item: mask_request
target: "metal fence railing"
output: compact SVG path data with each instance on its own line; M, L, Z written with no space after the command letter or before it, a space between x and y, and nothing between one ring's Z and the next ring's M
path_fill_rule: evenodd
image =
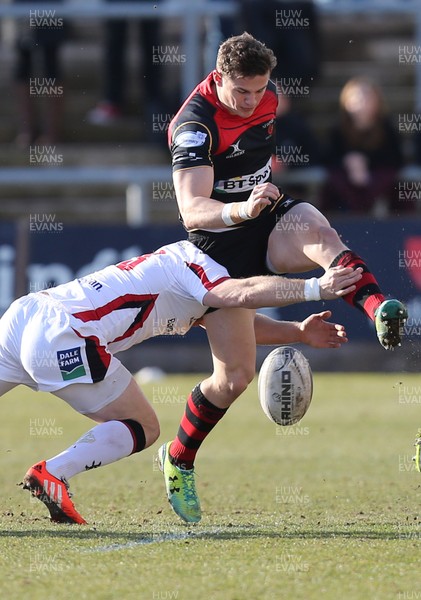
M43 20L60 23L59 19L104 19L114 17L133 19L168 19L179 18L181 23L181 43L183 51L188 59L188 64L186 68L181 67L181 89L183 97L187 96L201 78L202 34L201 22L204 17L214 15L221 16L234 15L238 9L237 3L230 0L224 1L218 0L210 2L203 0L157 0L156 4L151 3L118 1L114 2L91 1L83 2L67 1L60 3L51 2L6 4L0 4L0 18L22 18L27 19L35 25Z
M172 171L170 167L150 165L146 167L129 166L125 167L118 166L60 167L13 167L0 169L0 189L6 187L14 187L26 189L39 185L46 186L78 184L76 185L92 186L100 184L111 185L124 185L126 189L126 220L129 225L138 225L148 223L150 219L150 189L155 182L172 182ZM276 183L285 187L289 186L300 185L308 188L321 185L326 179L326 170L321 167L296 168L276 175ZM407 166L400 171L398 178L399 182L421 181L421 167L415 166Z
M64 2L37 2L20 3L6 2L0 3L0 18L25 18L38 20L43 18L103 19L113 17L152 19L169 19L176 18L180 19L182 29L181 40L183 51L188 58L187 64L181 67L181 89L183 97L187 96L201 78L202 42L202 30L201 25L203 18L231 16L241 13L241 0L157 0L156 4L152 3L118 1L114 2L105 2L101 0L64 0ZM414 44L421 49L421 11L420 0L317 0L316 3L320 11L327 14L342 14L375 13L379 14L392 13L413 15L415 31ZM417 110L421 111L421 61L416 64L415 102ZM281 8L283 0L278 0Z

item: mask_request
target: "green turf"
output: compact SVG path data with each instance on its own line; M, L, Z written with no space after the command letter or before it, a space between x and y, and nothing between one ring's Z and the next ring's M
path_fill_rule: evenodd
M194 526L183 525L171 511L164 495L163 479L153 460L158 446L107 467L79 475L70 481L76 506L89 522L87 527L55 525L48 520L45 507L17 485L32 462L57 454L90 427L90 422L53 397L18 388L3 398L0 407L1 503L0 579L3 598L60 599L218 600L269 599L411 600L421 598L419 553L421 538L421 478L412 465L413 438L421 421L421 377L414 374L315 374L315 392L311 408L301 423L289 428L275 427L264 415L258 405L255 382L232 408L204 444L197 460L197 484L204 511L202 522ZM160 417L162 428L160 442L171 438L176 431L186 396L199 376L177 376L143 386Z

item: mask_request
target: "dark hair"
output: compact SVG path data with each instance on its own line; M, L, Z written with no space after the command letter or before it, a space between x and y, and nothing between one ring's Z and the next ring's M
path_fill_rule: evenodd
M217 56L216 68L221 74L229 76L230 78L241 77L252 77L258 75L264 75L272 72L277 63L276 57L271 49L248 33L244 32L243 34L231 37L226 40L220 45Z

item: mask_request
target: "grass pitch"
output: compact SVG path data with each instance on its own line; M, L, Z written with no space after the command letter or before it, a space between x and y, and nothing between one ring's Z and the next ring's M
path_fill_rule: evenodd
M187 527L172 512L165 497L163 479L154 461L159 444L139 455L71 479L75 505L90 524L86 527L51 524L44 506L17 486L30 464L63 450L92 425L57 398L18 387L3 398L0 408L1 429L0 578L3 598L57 599L216 600L275 599L410 600L421 598L419 556L421 533L421 478L411 462L415 432L421 424L421 377L413 374L315 374L315 393L309 412L299 424L288 428L272 425L258 406L256 381L231 409L202 446L196 465L197 483L204 513L201 524ZM174 437L187 395L199 376L174 376L143 387L159 415L162 428L160 442Z

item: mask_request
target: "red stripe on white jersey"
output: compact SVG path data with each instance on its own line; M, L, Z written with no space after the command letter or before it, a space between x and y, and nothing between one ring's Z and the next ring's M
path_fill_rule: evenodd
M143 294L139 295L135 294L125 294L96 309L84 311L77 313L73 313L74 317L79 319L84 322L95 321L99 320L114 311L119 310L135 308L143 308L145 304L149 302L153 305L156 301L159 295L160 294Z
M224 281L230 279L230 277L226 276L220 278L213 282L209 280L204 270L201 266L194 263L185 263L192 271L201 281L205 288L209 291Z

